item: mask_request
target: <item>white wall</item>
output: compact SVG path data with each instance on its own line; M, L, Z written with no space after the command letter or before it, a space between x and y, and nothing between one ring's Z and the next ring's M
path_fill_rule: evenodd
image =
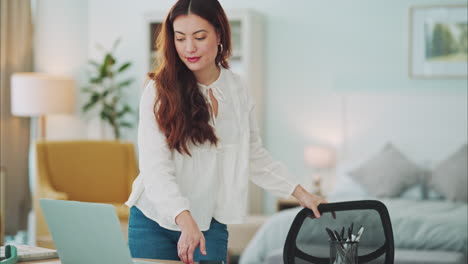
M286 163L293 173L303 180L310 172L303 164L303 147L313 143L324 143L336 146L342 159L353 159L357 156L366 155L382 146L386 140L393 140L408 155L417 161L429 160L436 162L467 140L467 89L466 80L413 80L408 77L408 7L415 5L448 4L464 4L464 0L362 0L356 1L334 0L329 1L307 0L286 1L280 0L220 0L224 8L252 8L264 15L265 31L265 144L275 158ZM39 65L49 65L51 58L67 58L68 66L63 66L71 72L84 68L87 56L96 58L99 54L95 47L95 42L110 47L116 38L122 37L122 43L116 57L135 62L128 74L138 78L130 100L136 108L141 86L146 72L145 13L158 11L167 12L175 0L103 0L95 1L55 0L41 0L39 4L43 8L39 15L42 25L38 35L39 42L47 44L37 46L36 52L44 56L36 58ZM265 212L270 213L275 210L275 200L269 195L265 195ZM68 27L67 31L55 30L49 33L56 23ZM43 17L59 7L63 15ZM65 47L74 54L62 53L58 47ZM135 139L135 131L126 135L131 139ZM89 129L79 133L89 134ZM83 23L77 28L76 21ZM75 47L71 42L79 42Z
M60 0L41 0L35 2L34 25L34 69L38 72L61 75L67 75L76 79L78 84L82 83L84 76L84 65L87 61L88 55L87 43L88 43L88 1ZM60 139L81 138L86 137L87 125L79 119L80 105L76 104L76 115L61 115L47 116L47 139ZM82 97L78 86L76 92L79 101Z

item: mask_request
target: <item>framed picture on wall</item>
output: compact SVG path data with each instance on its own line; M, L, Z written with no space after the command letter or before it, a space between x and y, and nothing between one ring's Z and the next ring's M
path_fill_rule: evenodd
M467 78L468 40L468 27L467 14L468 10L466 5L458 5L456 6L428 6L412 7L410 11L409 29L409 51L409 73L411 78L417 78L421 79L428 78L440 79L451 78Z

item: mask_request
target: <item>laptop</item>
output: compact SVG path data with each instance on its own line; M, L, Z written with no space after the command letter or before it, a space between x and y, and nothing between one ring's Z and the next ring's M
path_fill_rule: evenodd
M129 248L126 244L115 209L112 205L106 204L45 199L40 199L40 204L57 250L62 264L154 264L155 262L132 260Z

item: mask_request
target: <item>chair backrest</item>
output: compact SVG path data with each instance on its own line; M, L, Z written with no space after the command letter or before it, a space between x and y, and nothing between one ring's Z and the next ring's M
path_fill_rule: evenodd
M131 184L138 174L134 148L132 143L115 141L45 141L36 143L37 152L36 153L37 157L38 177L46 179L56 191L67 193L68 199L89 202L118 203L124 203L131 191Z
M283 259L285 264L309 263L318 264L330 264L330 256L329 243L330 237L325 228L340 231L344 226L346 230L353 223L353 234L356 234L361 225L365 228L360 240L358 248L358 263L393 264L394 258L394 244L392 227L387 208L383 203L373 200L365 200L361 201L355 201L323 204L319 205L319 210L323 216L316 218L312 210L305 208L299 212L294 220L290 229L284 246Z

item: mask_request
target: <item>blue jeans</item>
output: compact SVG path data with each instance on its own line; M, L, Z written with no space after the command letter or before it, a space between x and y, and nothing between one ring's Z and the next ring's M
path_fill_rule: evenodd
M177 245L181 232L166 229L162 227L156 222L146 217L136 206L130 208L128 235L128 242L132 257L135 258L160 259L165 260L176 260L180 261L177 251ZM199 263L199 260L222 260L226 264L227 253L228 233L226 225L218 222L213 217L208 230L202 232L205 238L206 244L207 255L202 255L198 246L194 252L194 261Z

